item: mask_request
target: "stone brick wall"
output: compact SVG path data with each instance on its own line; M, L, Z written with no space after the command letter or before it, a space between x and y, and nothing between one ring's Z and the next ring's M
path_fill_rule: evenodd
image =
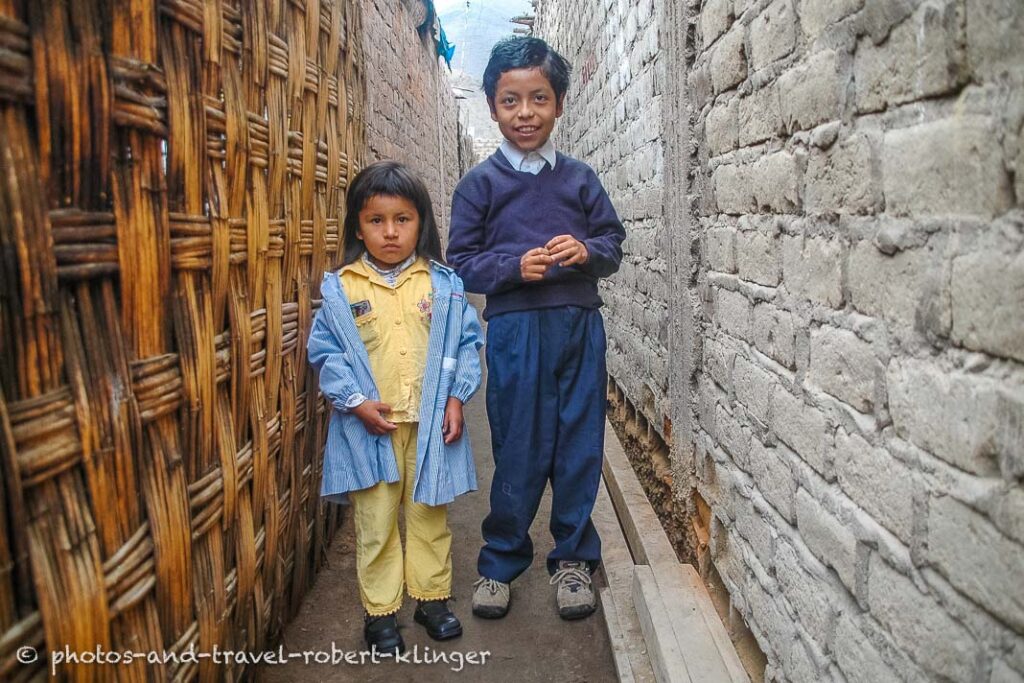
M574 68L572 83L555 135L555 146L591 165L605 186L627 230L622 269L602 288L608 340L608 372L663 436L668 396L668 292L666 284L666 255L660 247L666 235L662 213L663 163L661 99L664 68L659 56L658 20L654 0L596 3L591 0L539 0L536 31L571 62Z
M767 653L776 676L804 680L843 675L849 680L948 677L953 680L1005 680L1024 671L1024 495L1024 228L1019 181L1021 124L1024 119L1024 5L1018 2L935 0L899 3L846 0L747 2L713 0L692 8L697 22L686 88L693 110L696 154L693 167L707 189L693 218L702 236L699 277L703 354L698 368L697 482L719 518L714 559Z
M644 248L671 255L672 263L635 265L611 283L610 329L633 340L616 343L615 376L648 377L650 365L632 307L615 305L638 295L640 278L668 277L668 410L673 422L673 464L681 499L692 485L713 507L711 554L734 603L768 656L768 680L891 680L1020 681L1024 676L1024 174L1024 2L1007 0L686 0L658 10L666 84L659 131L665 164L664 223ZM628 3L541 2L539 26L578 49L567 54L580 67L590 23L609 26L595 54L616 53L583 99L594 104L572 145L585 162L613 165L648 148L602 120L601 112L627 112L631 106L615 75L630 58L615 48L628 43L630 22L609 17Z
M473 142L473 148L477 159L481 161L485 159L493 153L503 142L503 138L497 137L484 138L476 137Z
M426 14L421 0L366 0L363 4L363 41L366 60L367 104L367 151L369 160L394 159L404 162L421 174L430 189L439 226L446 237L450 211L451 195L459 178L475 162L471 155L472 146L459 119L459 111L447 77L447 69L437 56L431 37L417 34L416 27Z

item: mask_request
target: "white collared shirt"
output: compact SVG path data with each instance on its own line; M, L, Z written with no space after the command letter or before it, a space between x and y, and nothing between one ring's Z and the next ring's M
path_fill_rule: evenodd
M557 157L554 145L550 138L536 151L525 153L518 149L506 139L502 143L499 149L514 169L536 175L544 168L544 164L548 163L554 169Z

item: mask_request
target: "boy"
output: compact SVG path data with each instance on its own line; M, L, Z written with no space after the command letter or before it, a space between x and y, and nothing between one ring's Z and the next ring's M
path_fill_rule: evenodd
M569 85L569 63L540 39L520 36L495 44L483 80L491 113L505 139L499 150L472 170L458 184L453 199L448 259L470 291L487 294L487 411L491 429L495 471L490 494L490 512L482 526L484 545L480 552L473 604L474 615L498 619L508 612L511 582L530 565L534 552L529 530L548 479L553 489L550 528L556 545L546 559L561 618L584 618L596 609L590 574L600 562L600 540L590 518L600 480L605 416L605 338L597 282L619 269L624 229L595 173L583 163L557 152L549 139Z

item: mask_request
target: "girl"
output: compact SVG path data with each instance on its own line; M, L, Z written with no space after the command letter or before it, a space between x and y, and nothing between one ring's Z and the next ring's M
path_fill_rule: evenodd
M308 344L309 361L319 372L320 389L333 406L325 452L321 495L338 502L350 500L354 511L357 574L365 615L364 635L368 647L383 652L405 651L395 616L402 604L403 588L419 602L413 618L437 641L462 635L461 625L446 603L451 594L451 533L447 525L447 504L460 494L476 489L476 475L468 437L464 434L463 405L478 389L481 379L479 348L484 344L476 313L465 297L462 281L442 262L441 245L428 191L422 181L406 167L392 160L373 163L358 174L349 189L344 227L342 268L325 274L321 287L323 303L314 320ZM406 545L404 559L398 524L398 505L405 505Z

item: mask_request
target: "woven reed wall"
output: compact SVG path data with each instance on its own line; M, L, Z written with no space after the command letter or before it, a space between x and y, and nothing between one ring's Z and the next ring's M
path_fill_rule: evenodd
M306 334L318 301L320 277L338 249L340 211L364 145L359 0L0 0L0 464L0 680L26 680L46 672L46 650L211 652L214 647L256 651L270 646L311 582L323 544L335 525L319 502L320 455L327 413L304 355ZM226 680L252 672L202 659L195 663L65 667L70 680ZM28 645L43 655L36 665L19 665L14 655Z

